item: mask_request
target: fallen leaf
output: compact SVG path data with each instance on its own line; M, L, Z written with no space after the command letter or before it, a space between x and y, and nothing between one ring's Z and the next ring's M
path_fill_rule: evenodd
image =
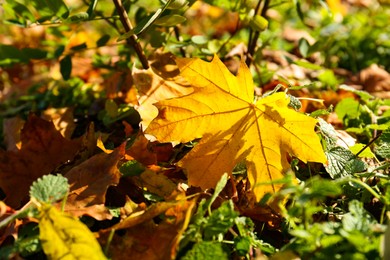
M190 185L206 188L213 188L225 172L231 172L235 165L245 160L248 172L248 177L258 200L267 192L275 192L280 186L274 184L263 185L283 177L283 173L289 166L287 159L287 152L305 162L309 161L325 163L326 159L319 140L314 130L317 120L288 108L289 100L285 93L277 93L254 102L254 88L251 74L243 61L237 76L232 75L216 56L211 63L206 62L199 59L177 59L177 63L183 76L193 85L195 90L192 94L177 98L158 102L159 115L150 125L146 132L155 136L162 142L173 141L184 143L199 138L203 138L178 164L187 171Z
M109 154L104 153L98 154L85 161L79 165L74 167L68 172L65 175L70 185L70 190L65 207L65 211L70 213L75 216L88 215L93 217L98 220L109 219L113 217L104 206L106 192L108 187L119 183L120 173L117 167L118 162L124 156L124 145L122 145Z
M116 229L122 229L127 232L123 235L119 236L115 234L109 248L110 256L113 259L175 259L176 253L180 239L180 235L187 226L192 213L192 209L196 203L195 200L190 201L183 200L157 203L152 205L144 211L138 211L120 223L111 228ZM100 240L103 245L107 242L107 236L110 232L107 230L100 232ZM153 222L152 218L165 213L164 220L157 225Z
M375 96L382 98L390 98L390 93L389 95L390 87L390 74L385 70L381 68L378 65L374 64L369 67L363 70L359 73L359 77L360 83L366 91Z
M134 177L134 179L135 183L139 185L138 186L146 188L148 191L161 197L166 197L173 193L172 192L176 190L177 186L173 181L166 176L164 175L162 171L158 172L148 169L146 169L140 176Z
M61 212L54 207L47 205L43 205L41 209L41 214L39 224L39 229L40 233L39 236L43 250L48 259L106 259L99 244L91 231L82 222L71 216Z
M69 108L50 108L42 112L42 118L48 121L52 121L57 130L62 134L65 138L70 139L76 126L74 122L73 113L73 109Z
M152 63L152 67L147 70L133 69L133 73L134 83L138 90L140 96L137 110L140 114L142 119L141 123L144 129L148 126L151 121L158 115L158 111L153 104L158 101L188 94L192 92L193 90L189 84L183 78L179 76L179 72L170 54L164 54L155 57L157 60Z
M6 145L7 151L12 151L17 152L20 148L21 144L20 139L20 133L25 121L19 117L14 117L12 118L4 118L3 121L3 130L4 142Z
M18 152L9 151L7 152L0 150L0 186L6 195L5 202L12 207L16 208L20 207L22 202L27 202L28 198L28 193L30 185L37 179L42 176L50 173L62 164L72 160L83 143L79 140L69 140L64 138L55 128L53 124L42 119L34 115L30 115L21 132L21 148Z
M142 132L140 130L140 132L135 139L134 142L129 149L126 150L126 154L130 156L139 162L146 166L150 165L154 165L157 164L157 154L152 150L148 139L144 136Z

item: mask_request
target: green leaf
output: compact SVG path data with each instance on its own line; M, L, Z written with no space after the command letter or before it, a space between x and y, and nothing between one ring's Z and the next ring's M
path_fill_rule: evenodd
M343 84L339 86L339 89L351 92L357 95L363 99L361 100L368 100L376 98L367 92L360 90L358 90L354 88L344 84Z
M335 147L329 150L330 151L325 152L328 160L328 165L325 167L331 178L335 179L349 176L355 173L361 172L366 170L367 166L364 162L356 158L356 156L350 151L342 147Z
M60 71L62 76L64 80L66 80L70 79L72 68L72 62L71 57L70 55L66 55L60 62Z
M124 163L120 166L119 170L125 177L130 176L138 176L145 171L145 167L142 164L135 160L131 160Z
M359 157L364 158L374 158L375 156L373 152L371 151L370 147L368 147L367 148L365 144L358 143L350 147L349 148L352 153L355 154L355 155L365 147L366 147L361 153L360 152Z
M94 12L98 2L98 0L92 0L90 3L87 11L88 17L93 17Z
M35 17L28 8L24 5L16 1L7 0L9 1L5 1L4 6L3 6L5 11L11 15L9 16L17 16L21 17L26 20L22 23L25 25L27 24L27 21L33 22L36 20Z
M218 235L224 235L235 223L235 218L239 216L238 212L235 212L233 202L230 200L224 202L220 207L213 211L207 220L207 222L204 228L204 236L205 240L210 240L214 238L218 237Z
M386 128L388 129L384 130L378 140L379 144L376 148L375 146L375 153L382 157L387 159L390 158L390 128Z
M268 26L268 20L263 17L260 15L256 15L250 20L249 24L251 28L255 31L259 31L260 32L266 30Z
M64 198L69 188L68 180L61 175L44 175L32 184L30 188L30 197L35 199L40 202L45 203L51 203L55 202Z
M159 18L156 20L154 24L159 26L163 26L168 27L175 26L179 24L184 23L186 20L187 19L183 16L175 14L171 14Z
M302 56L306 58L308 56L310 45L308 41L304 38L300 38L298 42L298 47L300 52Z
M96 43L97 47L100 47L106 45L109 40L110 40L110 36L106 34L104 35L100 38L98 39Z
M30 2L32 3L32 4L37 10L42 17L46 19L50 19L54 16L64 19L68 18L69 12L68 8L62 0L34 0Z
M238 236L234 239L234 245L237 252L240 256L244 256L249 252L251 245L251 243L250 238L246 237L242 237Z
M84 12L81 12L70 16L67 18L67 22L74 23L85 21L89 19L90 17L88 13Z
M319 65L303 60L297 60L293 62L295 64L301 67L313 70L319 70L323 68Z
M348 205L349 212L343 216L342 222L343 226L343 229L349 232L360 231L364 233L366 233L371 230L371 225L377 223L374 217L373 217L364 209L363 204L362 202L355 200L353 200L349 202L349 207Z
M23 55L29 59L45 59L47 57L48 53L47 51L41 49L33 48L23 48L21 51Z
M191 250L187 252L187 254L181 259L184 260L217 260L215 259L222 260L227 260L229 259L229 255L226 251L223 245L223 244L217 242L209 241L202 241L200 242L195 244Z
M40 209L39 227L40 233L39 237L41 241L42 247L44 252L49 259L88 259L95 260L106 259L102 251L100 246L92 232L81 222L75 218L59 211L55 207L48 205L43 205Z
M192 36L191 39L192 42L198 45L202 45L207 43L209 41L207 37L202 35L194 35L196 36Z
M352 98L345 98L347 99L343 99L336 105L335 110L336 113L339 119L343 120L345 118L343 117L353 118L357 118L359 115L359 106L360 108L359 102Z
M189 2L186 0L174 0L169 3L169 4L166 8L171 10L175 10L180 9L187 5Z
M289 97L290 101L289 106L293 108L294 110L298 111L302 106L302 105L299 99L294 96L293 96L289 94L286 95Z
M17 48L13 46L9 45L0 44L0 66L10 66L16 63L24 63L28 62L28 58L23 55L22 51Z

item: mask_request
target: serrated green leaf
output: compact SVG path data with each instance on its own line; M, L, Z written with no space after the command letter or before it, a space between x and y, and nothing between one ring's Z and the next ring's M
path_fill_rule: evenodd
M356 158L356 157L352 152L342 147L335 147L326 152L326 156L328 160L328 164L325 167L331 178L335 179L349 176L355 173L361 172L366 170L367 166L364 162Z
M229 259L229 255L224 248L223 244L217 242L209 241L202 241L200 242L195 244L191 250L187 252L187 254L181 259L184 260L217 260L215 259L222 260L227 260Z
M386 159L390 158L390 144L388 143L384 143L380 145L375 148L375 153L381 157Z
M228 230L230 228L235 224L235 219L239 214L234 209L233 201L229 200L224 202L220 207L213 211L211 215L208 217L206 225L204 227L204 237L207 241L217 237L220 234L224 235Z
M289 106L293 108L294 110L298 111L302 106L302 105L299 99L294 96L293 96L289 94L286 95L290 98L290 101Z
M45 175L40 178L31 185L30 190L30 197L33 198L42 203L51 203L55 202L64 198L69 189L69 185L67 179L61 175Z
M371 225L375 223L377 223L376 222L375 218L370 215L364 208L362 202L355 200L353 200L349 202L349 207L348 205L349 212L343 216L342 223L345 230L350 232L359 231L365 233L371 230Z
M48 259L86 259L97 260L106 259L99 244L91 231L81 222L75 218L59 211L55 207L48 205L43 205L40 210L39 228L40 232L39 238L40 238L43 250Z

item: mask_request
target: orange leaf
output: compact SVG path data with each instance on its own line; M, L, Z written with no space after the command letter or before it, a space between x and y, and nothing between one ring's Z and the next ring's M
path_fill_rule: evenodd
M274 192L280 188L276 185L261 185L282 178L284 172L289 166L286 154L290 153L303 161L326 162L325 156L318 138L314 130L317 120L288 108L289 100L285 93L277 93L266 97L256 102L254 98L254 87L250 72L243 61L236 77L232 75L220 60L215 56L211 63L206 62L199 59L176 59L182 75L193 85L195 90L192 94L178 98L162 101L156 104L160 112L158 117L152 122L146 132L154 135L162 142L170 141L187 142L197 138L203 138L178 164L187 170L190 185L199 186L203 188L210 188L214 187L224 172L231 172L235 165L240 162L245 161L247 166L249 180L259 201L266 192Z

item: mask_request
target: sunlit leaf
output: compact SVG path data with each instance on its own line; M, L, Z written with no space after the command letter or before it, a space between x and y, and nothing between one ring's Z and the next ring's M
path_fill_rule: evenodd
M41 209L41 214L39 224L40 236L39 234L43 250L49 259L106 259L96 239L90 230L85 225L75 218L59 211L54 206L44 205Z
M63 198L66 194L68 192L69 186L68 182L66 178L60 175L54 176L56 175L45 175L33 183L30 189L30 197L34 198L40 202L51 203L59 200Z
M303 161L325 162L326 158L314 129L317 120L288 108L289 100L285 93L279 93L254 101L254 88L251 74L243 62L237 76L232 75L221 61L216 56L211 63L206 62L199 59L176 59L182 74L195 88L194 92L186 96L159 102L157 106L160 112L158 117L152 122L146 132L154 135L162 142L172 141L186 142L199 138L203 138L179 164L187 171L190 185L208 188L214 187L224 172L231 172L237 163L245 160L248 170L248 177L259 200L266 192L278 190L278 185L258 186L263 183L282 178L284 170L288 169L287 153L293 154Z

